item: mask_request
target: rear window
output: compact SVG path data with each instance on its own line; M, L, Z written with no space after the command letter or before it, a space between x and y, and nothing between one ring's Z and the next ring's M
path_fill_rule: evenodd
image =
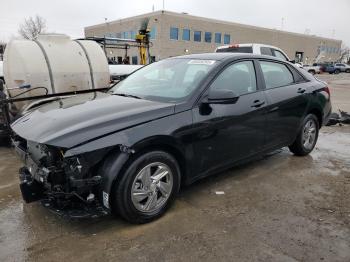
M217 49L216 53L217 52L220 53L220 52L224 52L239 53L253 53L253 51L252 47L226 47L228 48L223 48Z
M294 83L294 79L292 74L286 65L274 62L260 61L261 68L264 76L266 87L268 89L285 86L289 85Z
M262 55L264 55L273 56L271 48L265 47L261 47L260 50Z

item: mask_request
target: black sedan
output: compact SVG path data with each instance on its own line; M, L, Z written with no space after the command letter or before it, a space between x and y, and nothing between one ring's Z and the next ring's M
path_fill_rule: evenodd
M174 200L181 186L280 148L287 146L296 156L304 156L310 153L316 144L320 127L326 122L331 111L330 94L327 85L289 63L270 57L245 54L216 53L185 56L166 59L138 70L106 93L97 92L60 99L32 110L12 124L15 146L25 165L20 171L21 187L24 199L28 202L40 200L48 207L71 216L95 215L99 212L116 214L133 223L144 223L156 219L166 211Z

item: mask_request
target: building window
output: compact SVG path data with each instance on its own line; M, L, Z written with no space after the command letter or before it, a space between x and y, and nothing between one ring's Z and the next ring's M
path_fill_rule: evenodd
M138 57L136 56L132 56L132 63L133 65L137 65L138 63Z
M229 34L225 34L224 37L224 44L230 44L231 40L230 39L230 35Z
M215 43L220 44L221 44L221 33L215 33Z
M189 41L190 41L190 30L188 29L183 29L183 31L182 40Z
M135 39L136 35L136 32L134 31L130 31L130 39Z
M199 31L194 31L194 41L197 42L201 42L201 33L203 32Z
M124 39L128 39L129 37L129 32L123 32L123 37Z
M212 39L212 33L210 32L205 32L205 42L210 43L211 43Z
M150 34L150 39L156 39L156 27L154 27L156 26L152 27Z
M120 33L116 33L116 37L118 38L122 38L122 34L119 32Z
M177 28L171 27L170 30L170 39L174 40L178 40L178 33L179 29Z

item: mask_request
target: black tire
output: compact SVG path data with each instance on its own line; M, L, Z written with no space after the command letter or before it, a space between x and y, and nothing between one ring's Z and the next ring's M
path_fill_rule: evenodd
M296 155L297 156L305 156L309 154L314 148L317 142L319 131L319 123L317 117L313 114L309 114L304 118L302 126L295 140L292 145L289 146L290 151ZM303 142L304 138L304 134L306 126L307 125L308 125L310 121L314 123L315 125L315 137L313 142L308 144L310 145L306 147Z
M346 73L350 73L350 69L348 69L347 68Z
M334 74L339 74L340 72L339 68L338 70L337 68L334 72Z
M181 177L179 165L174 157L168 153L163 151L150 151L135 158L128 166L120 179L115 183L113 192L111 192L112 198L111 204L112 206L112 212L120 216L125 220L131 223L140 224L150 222L162 216L171 205L175 199L180 187L180 181ZM172 187L171 192L163 204L156 210L149 212L141 212L134 204L132 198L132 189L139 173L142 170L153 163L161 163L166 165L170 169L172 177Z
M316 74L315 70L309 70L308 72L313 75L315 75Z

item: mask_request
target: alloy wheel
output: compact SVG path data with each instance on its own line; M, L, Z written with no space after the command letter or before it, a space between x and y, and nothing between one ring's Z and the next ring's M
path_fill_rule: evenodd
M302 142L305 149L310 150L313 148L316 138L317 135L316 130L316 124L314 120L310 119L311 120L308 120L304 126L303 133L303 137Z
M138 211L145 212L153 212L163 207L166 202L171 194L173 187L173 175L170 168L166 164L157 162L146 165L136 176L132 185L131 192L131 196L132 202L134 206Z

